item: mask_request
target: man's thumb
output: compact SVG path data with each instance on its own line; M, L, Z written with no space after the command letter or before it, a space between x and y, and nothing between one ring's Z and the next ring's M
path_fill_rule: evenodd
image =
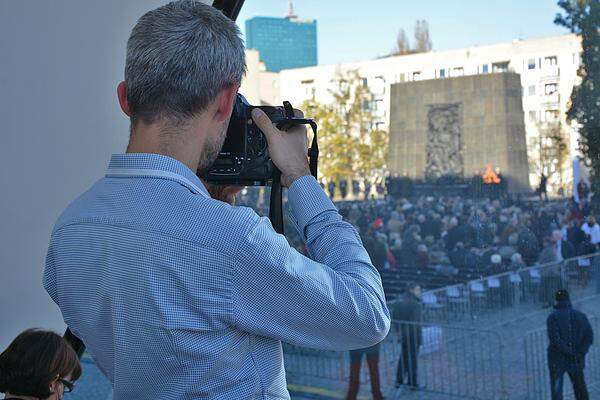
M265 135L268 141L270 140L277 130L273 125L272 121L269 118L263 111L258 108L254 108L251 114L254 121L258 127Z

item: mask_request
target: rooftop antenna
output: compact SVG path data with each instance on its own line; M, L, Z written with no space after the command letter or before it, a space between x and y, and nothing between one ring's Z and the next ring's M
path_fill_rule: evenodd
M288 0L288 13L286 17L286 18L291 19L297 18L297 16L294 12L293 2L292 0Z

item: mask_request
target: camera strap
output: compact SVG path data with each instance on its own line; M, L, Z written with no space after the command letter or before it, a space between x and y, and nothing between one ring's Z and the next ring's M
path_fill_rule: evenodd
M286 130L294 126L301 125L310 125L313 132L313 136L310 148L308 149L309 167L311 173L316 179L318 170L318 160L319 152L317 134L317 126L314 120L305 118L295 118L293 107L289 101L283 101L284 108L285 120L281 121L277 124L277 129ZM275 167L271 189L270 201L269 218L275 231L280 234L284 234L283 219L282 193L281 180L281 171Z

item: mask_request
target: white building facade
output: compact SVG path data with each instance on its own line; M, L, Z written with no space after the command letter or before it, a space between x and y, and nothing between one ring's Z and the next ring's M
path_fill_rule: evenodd
M325 103L331 102L336 77L345 71L357 70L374 95L372 107L376 125L386 129L389 125L390 85L399 82L433 79L442 79L459 76L511 71L520 74L530 170L530 182L533 187L537 186L542 171L550 177L550 182L556 190L560 186L567 187L570 175L570 159L577 154L577 132L566 121L565 116L573 86L578 83L577 71L580 63L581 41L576 35L569 34L563 36L514 41L510 43L482 46L474 46L462 49L396 56L357 62L283 70L279 74L279 96L271 101L264 95L259 96L267 103L278 104L280 99L289 100L296 106L313 96L319 101ZM553 129L559 129L566 145L566 158L560 166L555 163L542 168L541 161L541 147L544 143L544 132ZM563 171L560 183L557 170Z

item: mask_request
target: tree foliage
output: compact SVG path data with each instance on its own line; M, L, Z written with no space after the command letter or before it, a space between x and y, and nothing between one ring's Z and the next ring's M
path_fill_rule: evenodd
M429 26L427 20L417 20L416 23L414 32L415 42L414 50L416 53L429 52L432 48L432 44L429 32Z
M365 81L355 69L337 75L334 81L335 87L330 91L334 102L325 105L313 98L304 102L303 107L308 115L315 119L319 126L319 142L321 151L319 161L319 173L321 178L338 182L343 179L363 179L371 181L383 178L386 164L388 137L387 131L379 129L373 126L373 95Z
M427 20L417 20L415 24L414 33L414 45L412 48L404 28L400 29L397 36L395 45L392 51L392 55L401 55L428 52L432 50L432 43L429 31L429 26Z
M412 52L408 38L404 29L402 27L398 33L396 40L396 44L394 50L393 48L392 54L396 55L400 55L409 54Z
M563 13L556 16L555 23L566 27L581 37L582 43L582 54L580 67L578 73L581 79L581 83L573 89L567 114L568 121L576 121L580 137L579 144L585 161L591 169L592 191L597 194L594 198L595 208L599 209L600 203L600 0L559 0L558 5L563 9Z

